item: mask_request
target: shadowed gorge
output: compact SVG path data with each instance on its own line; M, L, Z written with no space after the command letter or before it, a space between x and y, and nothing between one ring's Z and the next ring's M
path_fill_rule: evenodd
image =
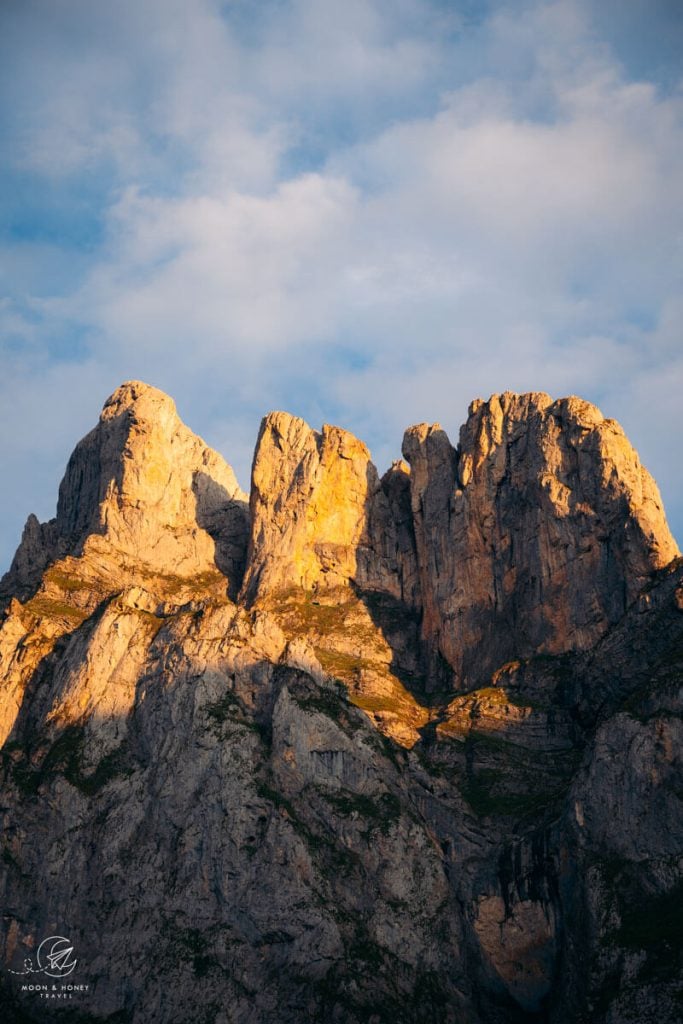
M438 425L419 424L405 432L402 460L380 477L363 442L329 424L319 432L283 411L265 416L257 439L248 504L228 464L181 423L170 398L148 385L129 381L106 402L99 424L77 445L61 485L56 518L42 525L31 516L1 591L0 684L2 843L0 866L3 1021L297 1024L303 1020L348 1024L584 1024L675 1024L683 997L678 924L683 863L681 694L683 685L683 562L668 528L657 488L618 425L581 399L507 393L473 403L456 447ZM80 961L72 979L89 987L61 1006L26 991L22 965L48 936L68 936Z

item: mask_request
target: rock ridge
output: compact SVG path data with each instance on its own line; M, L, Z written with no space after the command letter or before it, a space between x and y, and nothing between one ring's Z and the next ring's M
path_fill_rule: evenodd
M108 400L98 425L76 448L63 479L56 518L46 525L30 519L5 587L6 607L0 623L0 959L0 1003L6 1024L114 1023L299 1024L304 1020L360 1024L642 1024L679 1024L681 987L683 570L654 484L618 427L582 400L508 393L473 403L456 447L438 424L417 424L404 435L404 456L380 478L363 443L336 426L317 430L281 411L264 418L254 458L249 514L229 466L181 423L170 399L146 385L129 381ZM44 937L67 935L79 960L72 981L88 985L87 999L53 1007L24 985Z
M406 432L402 450L411 467L411 500L415 522L424 613L423 634L433 653L447 659L460 686L512 659L536 653L555 654L589 647L622 616L650 577L679 553L668 527L658 489L615 420L605 419L596 407L575 397L553 401L546 393L505 394L474 402L455 449L439 426L417 425Z
M678 554L657 488L619 426L591 404L573 396L555 401L546 393L506 393L472 401L456 447L439 424L418 424L405 431L400 459L380 478L365 444L345 429L326 424L317 432L297 416L273 411L262 420L253 460L249 507L230 466L181 423L171 398L150 385L129 380L108 398L96 427L75 447L60 487L56 518L42 525L30 515L12 567L0 584L0 596L77 602L78 586L58 587L54 581L73 574L84 578L82 610L91 611L85 591L101 596L135 584L162 592L164 579L189 599L226 577L229 597L248 607L275 606L282 598L328 604L366 602L380 644L391 648L390 662L404 675L423 678L422 689L466 690L484 682L506 662L536 654L555 655L592 646L625 612L654 573ZM386 631L388 605L412 635L402 646L398 629Z

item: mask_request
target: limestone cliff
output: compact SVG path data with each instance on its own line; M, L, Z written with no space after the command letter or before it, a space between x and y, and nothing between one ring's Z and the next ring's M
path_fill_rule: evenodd
M284 413L272 413L263 420L254 455L250 503L251 533L246 572L240 600L250 607L268 610L290 636L309 644L322 669L346 683L358 704L373 715L384 731L405 743L415 742L428 717L404 682L419 673L421 667L416 610L420 606L406 466L397 462L381 481L365 445L348 432L326 425L319 434L301 420Z
M110 574L131 572L138 576L144 572L190 577L218 568L237 589L243 572L246 541L246 495L241 491L231 468L180 421L172 400L159 390L137 381L122 385L105 404L98 424L77 446L70 459L60 487L56 518L42 525L31 515L9 573L2 582L2 593L20 596L35 590L47 566L66 556L108 558Z
M356 577L360 547L368 547L367 522L367 505L377 486L377 475L367 448L348 432L327 425L317 434L302 420L283 413L272 413L263 420L257 443L252 472L251 507L252 527L248 569L244 584L244 597L252 603L265 594L292 589L316 590L346 585Z
M409 498L408 466L397 461L381 481L366 446L348 432L325 424L320 433L312 430L304 421L284 413L272 413L263 420L254 457L250 506L252 524L248 566L242 596L247 603L257 603L273 595L298 589L317 593L352 586L364 589L381 590L412 606L419 603L417 573Z
M240 490L231 467L180 421L172 400L160 391L138 381L122 385L105 404L98 424L75 448L60 486L56 517L43 525L30 515L10 570L0 583L0 595L9 612L0 628L0 664L5 696L0 712L0 737L4 739L12 725L29 679L60 637L71 632L105 600L133 585L151 592L143 599L148 611L183 605L201 590L235 593L241 584L246 553L248 524L247 496Z
M335 426L313 431L301 419L273 412L262 423L255 455L249 513L230 468L180 422L170 399L144 384L128 383L107 402L98 426L78 445L67 467L55 519L44 525L31 518L2 590L6 609L0 626L1 832L0 1008L7 1024L191 1024L298 1024L305 1020L351 1024L675 1024L683 994L680 960L683 880L682 756L683 569L654 484L617 426L580 400L507 394L473 405L456 449L438 426L413 426L404 439L405 458L380 478L363 443ZM68 976L44 975L41 941L66 936L79 962Z
M589 648L620 618L654 571L666 565L679 552L667 526L659 492L617 423L604 418L596 407L575 397L553 402L547 394L504 395L473 403L456 450L439 426L418 425L406 432L402 449L411 466L411 489L424 613L423 634L433 654L439 654L452 666L458 686L473 686L506 661L536 653L554 654Z

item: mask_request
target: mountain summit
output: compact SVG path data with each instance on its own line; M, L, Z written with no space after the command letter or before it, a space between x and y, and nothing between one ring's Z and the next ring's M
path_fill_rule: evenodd
M127 382L107 401L96 427L76 446L61 484L56 517L43 525L30 515L11 568L1 582L0 665L3 833L0 997L8 1020L267 1024L465 1021L474 1024L675 1021L680 1007L679 932L682 761L683 567L658 491L620 427L582 399L508 393L473 402L456 446L436 423L407 429L400 459L380 478L364 443L336 426L316 430L286 412L271 412L260 425L248 498L225 461L182 423L169 396L141 382ZM21 966L48 936L68 936L83 989L69 1008L45 1004L22 984Z
M169 573L186 578L218 567L234 582L241 580L246 533L246 495L240 490L231 467L180 421L172 400L160 390L133 380L122 385L106 402L97 425L75 448L60 486L56 518L42 525L31 515L9 573L0 585L4 592L28 593L38 583L45 568L68 556L87 559L91 554L107 563L113 580L124 573Z

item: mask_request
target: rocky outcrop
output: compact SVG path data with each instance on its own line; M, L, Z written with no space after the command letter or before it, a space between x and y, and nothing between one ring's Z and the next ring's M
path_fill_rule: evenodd
M246 495L240 489L230 466L179 420L173 401L159 390L137 381L122 385L105 404L98 424L78 445L70 459L60 487L56 518L42 525L30 515L18 552L2 585L2 593L23 597L36 590L46 567L68 556L108 560L111 576L154 574L192 577L217 568L227 577L233 590L238 589L244 569L247 530Z
M667 526L658 489L618 425L581 399L569 398L554 402L546 394L504 395L473 403L456 450L438 426L419 425L406 432L402 450L411 467L411 491L424 615L423 634L434 657L443 656L452 668L458 687L474 686L507 661L537 653L554 654L591 647L624 613L654 571L668 563L679 552Z
M554 401L544 394L505 395L474 403L456 449L438 425L417 425L406 432L402 449L410 466L398 461L380 481L366 447L349 433L326 425L319 434L301 420L278 412L264 419L254 458L251 499L252 535L242 599L255 604L278 594L307 591L317 596L343 588L388 595L420 619L429 689L437 685L468 689L484 682L506 662L540 653L552 655L590 647L622 616L651 575L677 555L656 486L617 424L578 398Z
M379 483L367 447L346 431L325 424L320 434L314 431L302 420L284 413L270 413L262 422L253 463L250 501L252 525L248 567L243 590L244 597L250 604L270 594L295 589L314 591L347 585L356 576L359 549L368 546L367 508Z
M317 433L302 420L284 413L271 413L262 422L253 462L250 512L252 525L247 567L240 600L250 607L267 609L289 635L309 643L324 673L347 684L356 702L377 719L384 731L410 746L429 717L405 681L419 677L422 668L418 637L419 588L410 505L408 467L399 461L380 479L365 445L348 432L326 425Z
M654 486L616 425L579 400L505 395L474 405L456 450L438 426L413 427L405 436L405 456L380 479L362 442L336 427L314 432L301 420L277 412L264 419L254 461L248 555L244 499L228 466L179 422L170 398L134 382L118 390L68 464L55 520L43 525L31 518L4 588L6 607L0 630L0 805L4 825L0 839L0 1004L7 1024L147 1024L299 1024L300 1020L372 1024L630 1024L678 1022L682 991L679 957L683 860L681 685L683 669L683 571ZM41 996L38 951L43 938L67 935L78 959L67 1004Z
M272 596L299 590L318 594L352 586L362 590L382 591L412 606L420 605L409 494L408 466L397 461L380 481L366 446L347 431L325 424L320 433L311 429L303 420L281 412L269 414L262 422L253 462L250 508L252 526L248 565L241 597L249 604L262 603Z
M60 486L56 517L43 525L30 515L13 563L0 585L0 595L9 606L0 630L0 738L4 739L13 727L26 686L61 637L70 635L101 604L122 591L137 587L147 591L148 612L181 606L193 597L216 590L235 596L243 577L248 533L247 496L239 488L231 467L181 422L171 399L159 390L137 381L122 385L105 404L98 424L75 448Z

